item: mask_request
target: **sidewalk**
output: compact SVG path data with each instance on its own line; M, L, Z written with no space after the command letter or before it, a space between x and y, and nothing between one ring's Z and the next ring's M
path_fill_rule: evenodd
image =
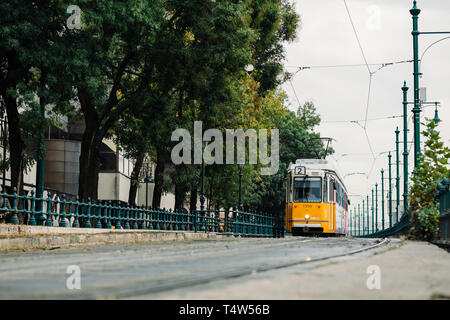
M439 299L450 299L450 254L437 246L424 242L405 241L401 246L394 248L363 258L333 262L307 269L299 267L280 269L275 273L260 274L256 277L249 277L228 283L220 282L207 287L188 291L176 291L156 297L160 299L193 299L197 300L224 299L279 299L283 300L296 299ZM379 266L381 273L381 289L369 290L366 283L371 274L366 273L367 268L372 265Z

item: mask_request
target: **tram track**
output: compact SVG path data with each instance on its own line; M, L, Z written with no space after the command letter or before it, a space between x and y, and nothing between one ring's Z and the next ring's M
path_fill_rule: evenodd
M185 281L175 281L172 283L166 283L159 286L154 286L139 290L140 291L135 290L132 292L123 292L114 298L127 298L131 296L136 296L153 293L158 293L175 289L186 288L192 286L196 286L213 282L213 281L224 280L252 275L252 274L286 268L302 264L312 263L330 260L341 257L354 255L358 253L375 249L380 247L389 243L389 239L385 238L377 244L368 247L359 249L344 253L325 256L307 259L303 259L288 263L284 263L276 265L263 266L254 268L247 268L243 270L236 270L228 272L225 272L220 275L205 277L200 277L196 279L192 279Z
M0 292L8 292L8 297L19 299L127 299L142 296L153 296L177 289L187 289L202 286L218 281L230 281L269 271L322 261L332 260L336 258L354 255L364 251L370 251L388 244L389 240L338 238L306 238L301 237L278 239L239 239L193 243L138 245L122 247L114 246L98 248L89 252L68 250L59 252L30 254L29 258L22 256L9 255L0 260L4 263L0 269ZM82 290L69 290L65 288L65 267L72 264L79 264L81 271ZM16 268L11 268L13 260Z

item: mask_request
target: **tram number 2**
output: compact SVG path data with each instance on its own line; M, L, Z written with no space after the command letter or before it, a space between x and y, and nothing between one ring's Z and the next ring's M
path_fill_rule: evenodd
M270 312L269 305L223 305L225 309L225 314L241 315L268 315Z

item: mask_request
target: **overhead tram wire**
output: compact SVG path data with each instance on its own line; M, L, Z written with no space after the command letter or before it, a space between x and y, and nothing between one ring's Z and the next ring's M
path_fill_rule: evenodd
M372 73L368 63L365 55L355 27L349 9L347 5L346 0L343 0L345 6L354 32L356 38L361 52L366 66L368 70L369 74L371 74Z
M300 71L312 69L318 69L339 68L360 67L366 67L366 64L341 64L339 65L323 65L301 66L284 66L287 68L293 68L298 69L296 73ZM399 61L389 62L383 63L379 63L367 64L370 66L379 66L379 68L372 73L374 73L388 66L396 65L397 64L411 63L414 61L412 60L403 60Z
M366 129L367 125L369 108L370 104L370 98L372 82L373 75L380 70L388 66L401 63L409 63L413 60L406 60L394 62L385 63L381 64L369 64L366 57L363 49L357 32L347 4L345 0L343 0L346 10L354 32L357 42L365 63L362 65L340 65L320 66L302 67L298 67L298 70L294 73L293 77L300 71L308 69L317 68L326 68L349 67L364 66L367 68L369 75L369 82L364 123L364 127L357 121L349 121L352 123L356 123L365 131L366 139L372 155L372 163L371 168L369 174L370 175L373 169L375 162L376 158ZM290 78L291 85L294 91L294 93L299 104L300 104L299 100L297 96L291 79ZM374 71L370 70L370 66L380 66Z
M363 126L357 121L351 122L357 124L364 130L366 137L367 142L373 157L372 162L371 168L369 172L368 176L370 176L374 167L376 159L374 152L368 135L367 128L368 115L370 103L370 98L373 75L380 70L390 65L392 65L395 63L390 63L382 64L379 68L374 71L371 70L366 57L363 49L356 29L349 9L346 0L343 0L346 10L354 32L354 34L358 43L359 48L363 57L365 64L369 74L369 81L367 99L364 126ZM397 62L399 63L413 62L410 60L406 60L404 61Z
M368 113L370 102L370 95L371 91L372 79L373 74L371 70L366 57L363 49L357 32L349 9L346 0L343 0L347 13L355 35L356 39L367 69L369 74L369 86L368 90L366 106L365 119L364 126L360 126L362 127L364 131L366 136L367 142L372 153L373 159L374 160L375 160L375 156L371 145L369 137L366 130L367 121Z
M329 121L321 121L321 123L349 123L362 122L366 120L331 120ZM404 117L401 115L396 115L398 116L391 116L376 118L367 119L366 121L371 121L384 120L391 119L400 118Z
M327 120L325 121L321 121L321 123L351 123L362 122L366 120ZM367 121L387 120L390 119L403 118L403 115L393 115L395 116L390 116L375 118L367 119ZM426 105L422 106L422 110L424 108L435 107L434 105ZM408 117L408 127L411 121L413 116L411 115L412 116Z

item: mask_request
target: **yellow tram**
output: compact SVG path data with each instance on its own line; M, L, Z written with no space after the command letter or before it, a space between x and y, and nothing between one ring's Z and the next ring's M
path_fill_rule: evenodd
M347 191L343 182L338 173L337 167L334 161L326 159L300 159L289 165L286 184L286 231L290 232L294 235L308 235L315 234L325 236L345 235L347 232L347 212L349 203Z

